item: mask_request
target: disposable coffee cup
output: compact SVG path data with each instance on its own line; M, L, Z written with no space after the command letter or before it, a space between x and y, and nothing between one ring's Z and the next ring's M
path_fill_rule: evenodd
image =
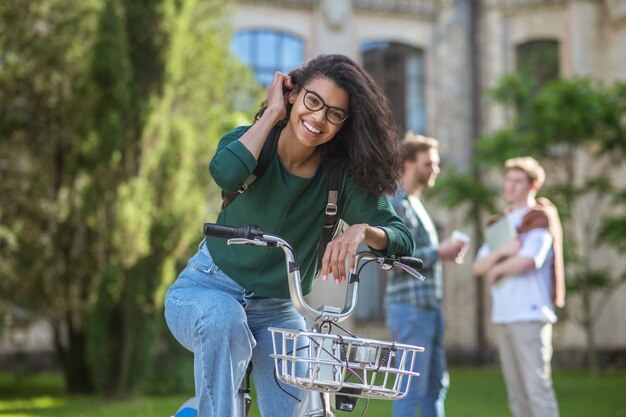
M451 236L451 240L452 240L458 243L461 243L466 246L470 244L471 240L469 235L459 230L454 230ZM458 264L462 264L464 261L464 256L467 249L465 247L453 261Z
M462 243L468 245L471 241L471 239L469 235L459 230L454 230L451 236L451 239L459 243Z

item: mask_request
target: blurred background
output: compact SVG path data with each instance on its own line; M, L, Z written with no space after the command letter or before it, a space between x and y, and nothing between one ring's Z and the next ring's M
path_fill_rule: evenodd
M222 134L238 125L251 122L275 70L287 72L320 53L342 53L360 62L386 92L399 127L439 139L443 171L435 191L426 196L426 204L444 237L457 228L473 235L472 249L478 248L485 219L505 207L500 195L502 164L510 156L533 155L547 167L547 183L541 193L558 203L565 231L567 305L554 329L555 386L565 415L626 416L626 401L614 390L626 384L626 221L626 0L80 0L8 0L0 3L0 416L99 415L100 409L144 415L170 415L181 398L193 392L192 357L171 338L163 320L163 294L200 242L202 221L215 219L220 203L219 191L208 174L207 165ZM448 406L459 415L506 415L506 399L498 371L489 323L489 289L471 277L471 255L463 265L446 265L444 306L447 319L446 345L453 376ZM350 327L362 337L386 338L382 306L385 275L371 269L362 287L361 302ZM333 301L326 296L311 295L312 304ZM583 408L593 398L593 412ZM570 392L566 406L561 389ZM387 407L371 414L385 415Z

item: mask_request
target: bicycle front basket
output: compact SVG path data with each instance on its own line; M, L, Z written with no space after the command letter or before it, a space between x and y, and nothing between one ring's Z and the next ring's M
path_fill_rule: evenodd
M398 399L404 397L408 391L411 377L417 377L419 373L412 371L417 354L425 349L419 347L391 342L304 331L269 328L272 334L275 368L277 377L283 382L305 390L312 390L324 392L340 392L344 395L366 398L383 399Z

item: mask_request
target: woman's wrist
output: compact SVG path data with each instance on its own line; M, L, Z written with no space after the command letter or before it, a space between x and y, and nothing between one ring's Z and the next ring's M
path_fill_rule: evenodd
M372 248L378 250L384 250L387 246L387 236L385 232L381 228L371 226L367 224L361 224L364 229L364 243L365 243Z
M265 109L259 121L266 121L273 126L279 122L285 117L283 113L279 108L269 107Z

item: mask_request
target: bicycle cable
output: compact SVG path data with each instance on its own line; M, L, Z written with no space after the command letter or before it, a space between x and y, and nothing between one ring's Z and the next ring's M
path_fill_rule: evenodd
M339 363L345 363L342 359L337 357L334 353L330 351L320 343L310 337L309 336L309 340L315 344L317 348L320 348L331 357L337 361ZM364 383L363 379L359 376L357 372L352 369L349 365L349 360L346 355L345 365L347 370L353 375L362 383Z
M338 328L344 332L345 333L352 337L357 338L356 334L355 334L343 327L337 323L330 323L331 326L334 326ZM329 329L329 333L330 335L330 331Z
M340 358L339 358L325 347L325 346L314 339L309 337L309 340L319 348L340 363L345 362ZM352 376L353 376L363 384L365 384L365 382L357 372L349 366L349 360L347 352L341 352L346 356L345 361L346 368ZM333 324L335 326L345 333L352 337L357 338L357 336L342 326L336 323L329 321L325 321L329 325L327 334L331 334ZM298 402L299 403L303 401L282 387L275 372L273 374L275 382L280 389L286 394ZM370 398L365 398L366 401L360 417L364 417L369 405ZM339 341L343 349L345 349L345 342L343 342L341 335L336 335L339 337ZM310 346L310 344L296 349L297 352ZM324 396L321 396L322 402L325 410L325 403ZM288 355L293 354L293 349L286 354ZM364 263L361 267L370 262L375 260L371 260ZM379 362L377 372L380 367L380 363Z
M273 372L274 379L277 386L285 393L300 403L302 400L298 398L289 392L284 389L281 385L276 374L276 372ZM300 351L300 350L308 348L311 345L306 345L296 349L296 352ZM293 349L287 353L287 355L291 355L293 353ZM282 361L282 358L277 360Z
M285 393L289 396L296 400L299 404L302 400L297 397L291 393L289 392L280 385L280 382L277 377L276 372L273 372L274 379L278 387Z
M356 371L353 370L349 365L349 359L347 353L345 349L345 343L341 335L337 335L339 339L339 343L342 347L342 353L345 358L346 369L348 369L352 375L356 377L363 385L365 382ZM357 338L357 336L353 333L336 323L329 322L329 330L328 334L330 334L331 328L333 325L335 326L352 337ZM340 359L335 357L336 360L341 361ZM325 351L327 349L323 348ZM348 375L347 379L350 377Z
M377 259L369 259L361 264L359 268L358 267L357 275L360 276L360 274L363 268L364 267L368 264L372 262L375 262L379 260Z
M370 399L368 398L364 399L366 400L365 405L360 417L363 417L365 414L368 408Z

